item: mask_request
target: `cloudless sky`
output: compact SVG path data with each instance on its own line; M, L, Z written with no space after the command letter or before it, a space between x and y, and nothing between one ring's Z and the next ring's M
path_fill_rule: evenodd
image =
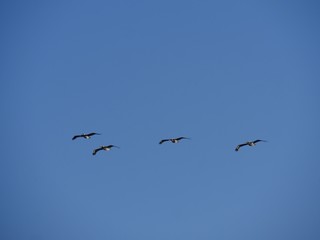
M320 240L320 159L319 155L320 119L320 52L319 3L315 1L124 1L71 1L36 1L3 1L0 5L0 88L1 110L0 212L0 238L8 240L67 239L194 240L205 239L240 240L301 239ZM234 151L237 144L256 139L264 139L268 142ZM121 148L92 155L93 148L114 143ZM191 137L177 144L157 144L161 139L180 136ZM97 132L103 134L89 139L70 140L75 134Z

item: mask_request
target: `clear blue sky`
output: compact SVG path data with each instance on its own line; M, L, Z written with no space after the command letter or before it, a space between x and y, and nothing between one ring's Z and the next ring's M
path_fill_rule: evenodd
M320 121L320 28L319 3L314 1L76 1L7 1L0 4L1 117L0 206L0 238L8 240L66 239L195 240L204 239L241 240L320 239L320 159L319 155ZM258 138L269 140L254 147L244 147L238 152L233 151L237 144ZM91 156L92 150L100 145L116 144L121 148ZM161 138L184 136L192 138L177 144L157 144ZM89 139L70 140L74 135L93 131L103 134Z

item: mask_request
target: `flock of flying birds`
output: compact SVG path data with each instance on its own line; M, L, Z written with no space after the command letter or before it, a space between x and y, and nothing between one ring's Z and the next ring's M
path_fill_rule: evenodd
M258 139L253 141L248 141L244 143L237 145L237 148L236 146L235 151L239 151L240 148L244 146L254 146L259 142L266 142L266 140L262 140ZM107 151L111 150L111 148L119 148L118 146L114 145L109 145L105 146L100 146L100 147L93 150L92 154L95 155L100 151L102 150ZM177 137L179 138L174 138L162 139L159 143L159 144L163 144L165 142L178 143L182 140L185 139L189 139L191 138L183 137ZM78 138L82 138L89 139L93 136L96 135L101 135L101 134L93 132L92 133L76 135L71 139L74 140Z

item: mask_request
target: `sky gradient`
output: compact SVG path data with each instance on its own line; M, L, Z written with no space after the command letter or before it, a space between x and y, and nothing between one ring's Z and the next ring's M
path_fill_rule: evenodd
M320 136L320 81L320 52L319 3L314 1L178 1L13 1L0 3L1 115L1 132L0 191L0 238L9 240L66 239L196 240L201 239L243 240L298 239L318 240L320 236L320 160L317 141ZM256 139L264 139L268 142L234 151L237 144ZM192 138L176 144L158 144L161 139L181 136ZM93 156L91 151L99 146L113 144L121 147L107 152L102 151ZM92 138L71 140L75 134L97 132L103 134Z

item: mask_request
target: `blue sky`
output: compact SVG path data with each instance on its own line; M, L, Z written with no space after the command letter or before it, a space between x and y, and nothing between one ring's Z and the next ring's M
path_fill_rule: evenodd
M168 1L96 1L13 1L1 3L0 12L1 109L2 155L0 163L0 211L1 239L138 239L183 239L187 240L200 239L269 239L319 239L320 206L320 166L318 149L320 86L319 79L320 55L319 4L315 1ZM269 140L253 148L245 147L238 152L233 151L237 144L258 138ZM157 144L161 138L184 136L192 138L177 144ZM121 148L91 156L93 148L114 143ZM72 135L95 131L102 134L89 140L81 139L71 141Z

